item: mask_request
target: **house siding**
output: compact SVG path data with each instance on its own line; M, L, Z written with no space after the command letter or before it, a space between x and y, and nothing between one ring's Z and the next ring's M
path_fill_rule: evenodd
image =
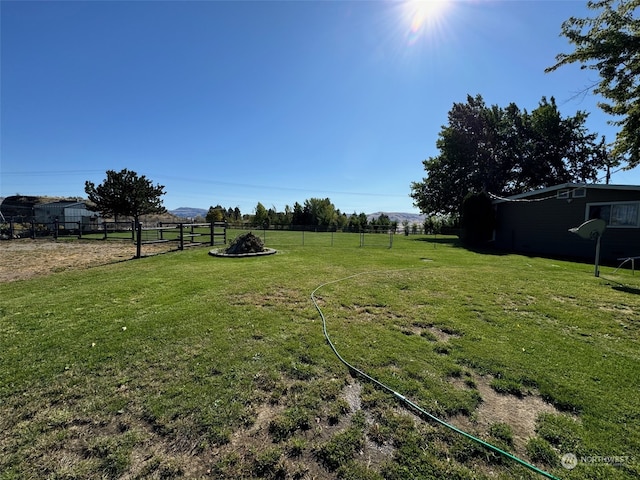
M570 228L577 227L588 219L588 205L593 203L636 202L640 201L640 191L636 188L628 190L619 189L593 188L586 187L586 197L576 198L571 195L565 199L556 198L556 194L559 190L530 195L521 201L513 202L509 201L496 203L496 222L495 243L498 248L524 253L586 258L593 258L595 251L595 242L583 239L570 232ZM640 256L640 228L634 227L618 228L609 226L601 238L601 259L605 261L616 261L619 257Z

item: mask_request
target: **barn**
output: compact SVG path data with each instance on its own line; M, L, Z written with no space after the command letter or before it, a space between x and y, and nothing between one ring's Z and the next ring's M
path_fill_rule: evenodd
M57 201L33 206L34 212L34 219L36 223L45 224L51 224L57 221L61 227L70 229L77 228L79 222L83 225L88 225L97 221L97 216L95 212L88 210L85 203L74 201Z
M494 239L496 248L520 253L593 259L595 242L591 240L585 240L570 232L570 228L576 227L588 220L598 218L605 220L607 227L601 239L601 260L615 263L621 258L640 256L640 185L623 185L581 184L567 183L504 198L495 198L493 203L496 216L496 225Z

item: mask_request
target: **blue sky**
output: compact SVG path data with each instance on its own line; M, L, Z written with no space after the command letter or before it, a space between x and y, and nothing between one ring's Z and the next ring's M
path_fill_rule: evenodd
M329 197L343 212L416 211L409 196L411 182L424 177L422 160L438 154L435 141L454 102L465 102L467 94L483 96L487 105L516 103L521 109L534 110L542 96L554 97L565 117L581 110L591 112L586 127L613 140L616 131L596 106L598 98L579 93L598 80L597 73L573 65L545 75L556 54L572 50L560 32L562 22L571 16L592 16L584 1L507 1L469 0L417 6L415 2L219 2L207 1L1 2L1 41L0 196L18 195L84 196L84 181L103 182L106 171L127 168L165 186L164 204L169 210L184 206L205 208L218 204L251 213L258 202L278 210L311 197ZM614 174L612 183L639 184L640 174L638 169Z

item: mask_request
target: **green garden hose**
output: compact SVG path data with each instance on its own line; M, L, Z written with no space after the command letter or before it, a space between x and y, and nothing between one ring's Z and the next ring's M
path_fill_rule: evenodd
M334 353L343 364L353 372L373 383L382 389L390 393L398 399L416 411L434 421L491 450L541 475L551 479L558 480L558 478L547 472L509 453L450 424L428 412L398 392L349 363L342 357L329 337L327 330L327 321L316 300L315 294L320 289L328 285L348 280L358 276L376 273L380 273L375 271L363 272L325 283L317 287L311 294L311 300L319 313L323 324L323 333L329 345Z

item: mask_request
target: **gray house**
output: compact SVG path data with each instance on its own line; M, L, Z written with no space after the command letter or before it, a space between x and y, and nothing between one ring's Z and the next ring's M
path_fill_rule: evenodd
M78 222L85 226L96 223L98 218L96 213L88 210L85 204L81 202L69 201L58 201L33 206L35 223L51 224L57 221L61 227L68 229L78 228Z
M522 253L575 257L593 259L595 250L595 242L581 238L568 230L591 219L600 218L606 221L607 227L601 239L601 259L613 264L623 257L640 256L640 185L591 185L566 183L493 201L496 214L495 244L497 248Z

